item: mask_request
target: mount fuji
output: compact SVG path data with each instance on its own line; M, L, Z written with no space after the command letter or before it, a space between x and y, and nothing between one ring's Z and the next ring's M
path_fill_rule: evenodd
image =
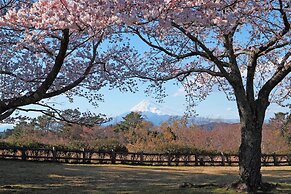
M181 115L175 114L175 111L170 108L154 102L146 100L143 100L137 104L130 109L129 112L124 113L114 118L109 122L104 125L109 125L118 123L122 121L125 116L131 112L137 112L141 114L145 120L149 121L155 125L157 126L164 122L168 121L172 118L176 118L178 119L182 117ZM205 126L207 127L216 123L226 122L227 123L234 123L238 122L237 120L229 119L218 119L199 117L195 117L190 119L190 123L194 123L201 126Z
M164 106L161 104L156 103L152 101L147 100L143 100L136 105L130 109L130 112L139 112L141 113L146 112L150 112L154 114L161 115L168 115L173 116L178 114L173 110L172 110L168 107Z
M168 121L169 119L174 118L181 117L173 113L174 111L157 103L151 101L145 100L143 100L131 108L129 112L124 113L111 119L113 120L106 124L115 124L123 120L123 116L124 117L131 112L137 112L141 114L145 120L149 121L155 125L159 125L164 122Z

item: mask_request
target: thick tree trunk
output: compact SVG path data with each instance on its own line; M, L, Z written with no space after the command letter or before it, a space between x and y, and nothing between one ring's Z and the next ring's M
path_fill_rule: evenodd
M246 189L249 191L254 191L262 186L262 176L260 171L261 167L261 152L262 130L262 126L258 125L255 121L250 121L249 118L247 122L242 122L241 131L241 143L239 153L239 160L240 182L246 185Z
M264 121L265 113L269 104L266 100L263 104L261 100L260 102L254 102L251 106L245 103L243 107L242 104L239 104L240 119L241 129L241 143L239 151L239 159L240 183L244 185L245 189L250 192L256 191L257 189L264 190L264 185L262 181L262 176L260 171L261 167L261 152L262 132L262 128Z

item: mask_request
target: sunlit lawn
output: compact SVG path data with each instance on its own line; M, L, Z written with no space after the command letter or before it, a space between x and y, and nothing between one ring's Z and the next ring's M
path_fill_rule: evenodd
M224 187L214 186L229 183L237 179L238 170L237 167L152 167L138 166L116 165L77 165L15 161L8 161L0 160L0 193L54 193L52 194L86 193L176 193L237 193L232 190L226 190ZM291 167L265 167L262 171L266 181L281 183L276 192L271 193L291 193ZM197 185L209 184L210 185L202 188L182 188L180 187L183 182L188 182Z

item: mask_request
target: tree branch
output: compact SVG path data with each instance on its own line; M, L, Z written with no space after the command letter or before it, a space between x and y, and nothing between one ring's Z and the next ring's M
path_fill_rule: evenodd
M72 89L78 85L90 74L91 70L94 66L96 63L93 62L95 61L97 54L97 49L100 44L101 44L102 40L102 38L100 38L98 42L93 46L93 55L88 66L84 72L82 76L81 76L76 80L70 84L58 90L51 92L45 94L44 98L49 98L54 96L59 95L68 91ZM103 64L102 62L101 64Z
M159 50L170 56L175 58L179 60L180 59L182 59L193 56L201 56L205 58L208 56L203 52L195 51L190 52L185 54L179 55L176 54L171 52L165 48L161 46L157 45L154 44L141 35L141 34L138 30L131 27L128 28L132 29L135 34L144 42L149 46L151 47Z
M69 31L70 30L67 29L63 30L63 39L62 39L59 52L55 60L55 63L52 69L40 86L36 89L36 91L31 94L2 101L0 104L0 112L3 112L9 109L34 103L42 99L45 95L47 91L50 87L56 78L63 64L68 46L69 42Z
M203 43L198 40L198 38L197 38L190 33L188 32L182 27L174 22L172 22L172 26L179 30L180 31L185 35L191 40L197 44L203 49L206 54L205 58L215 63L225 78L232 82L232 80L227 72L224 68L225 67L224 62L220 61L217 57L213 55L213 52L208 49Z
M6 9L7 8L11 6L15 1L16 0L10 0L7 2L3 1L5 2L1 3L0 10Z
M280 13L283 21L284 27L281 31L277 34L268 42L263 45L257 49L256 54L259 55L260 55L274 45L285 35L290 31L290 24L288 20L288 17L284 9L283 5L282 0L278 0L280 5L280 8L278 10Z
M148 77L148 76L139 75L135 76L135 77L148 80L157 82L160 81L168 81L174 79L178 79L178 81L184 81L184 79L192 73L206 73L213 76L224 77L224 75L220 72L216 72L209 69L200 68L196 69L194 68L192 68L186 71L182 71L175 74L175 75L157 78ZM184 77L180 78L178 78L182 76Z
M0 69L0 74L4 75L8 75L16 78L17 76L17 75L9 71L1 70Z
M80 120L71 120L66 118L62 113L63 113L62 111L57 109L53 107L48 105L49 104L34 103L34 104L45 108L49 110L34 109L32 108L19 108L21 107L15 108L18 110L28 112L38 112L50 117L54 118L59 121L63 121L70 124L75 124L83 126L93 126L92 124L84 122L81 121L79 117L78 119ZM94 124L98 124L99 125L107 122L111 119L101 118L100 117L100 121L97 121L99 122ZM52 114L53 113L55 114Z
M33 97L37 99L41 99L52 84L57 76L63 64L66 54L68 48L69 40L69 31L70 30L67 29L63 30L63 38L61 42L60 50L56 58L54 67L52 69L44 81L36 91L34 92Z
M291 44L291 42L289 41L287 42L285 42L281 44L277 44L276 46L276 44L270 47L263 52L262 52L258 55L259 57L269 53L270 52L277 49L282 48Z
M0 121L1 121L5 119L12 115L16 109L10 109L6 111L5 112L0 114Z
M263 101L268 100L268 97L271 92L277 85L278 84L290 73L291 69L291 61L283 66L278 68L274 75L266 82L259 92L258 96L258 100Z

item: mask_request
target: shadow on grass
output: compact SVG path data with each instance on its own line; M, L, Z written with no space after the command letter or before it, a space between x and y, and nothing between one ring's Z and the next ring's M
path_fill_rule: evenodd
M224 188L214 185L221 185L235 181L238 173L237 167L152 167L136 166L114 165L73 165L45 163L14 161L8 161L0 160L0 193L65 193L67 194L72 193L235 193L235 191L228 191ZM266 181L282 183L276 192L281 193L291 193L291 166L284 168L275 168L263 169L263 173ZM190 183L196 185L208 184L209 186L199 188L195 187L189 187L181 188L182 183Z

